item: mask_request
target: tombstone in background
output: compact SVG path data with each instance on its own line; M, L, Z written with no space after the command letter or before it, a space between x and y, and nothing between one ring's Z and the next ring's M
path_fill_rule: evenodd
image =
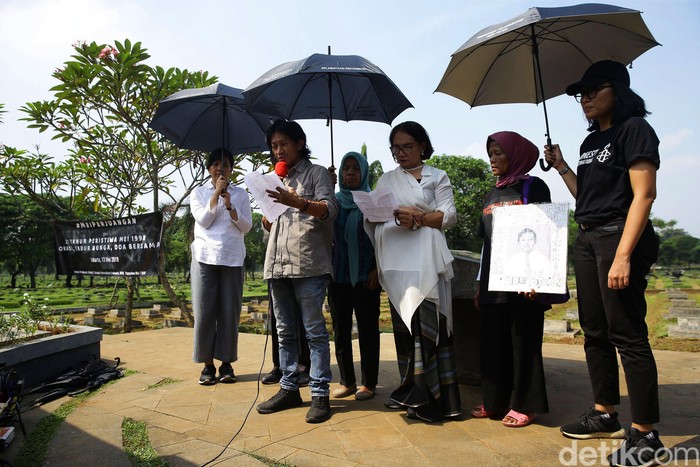
M462 250L451 250L455 260L452 265L455 274L451 282L454 336L454 348L457 371L457 379L460 384L477 385L481 383L479 356L480 319L479 313L474 304L474 298L476 291L476 278L479 270L480 260L480 254Z

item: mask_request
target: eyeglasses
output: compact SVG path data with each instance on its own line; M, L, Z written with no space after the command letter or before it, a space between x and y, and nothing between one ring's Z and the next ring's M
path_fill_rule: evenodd
M612 85L602 85L590 90L586 90L581 93L574 94L576 101L580 103L583 97L587 97L590 101L596 97L597 93L606 88L612 88Z
M402 152L406 155L410 155L417 146L413 144L409 144L405 145L394 145L390 146L390 150L392 154L392 155L396 156Z

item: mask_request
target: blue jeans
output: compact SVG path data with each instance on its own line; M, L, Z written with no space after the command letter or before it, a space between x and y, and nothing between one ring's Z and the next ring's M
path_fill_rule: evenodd
M329 384L331 380L329 337L323 312L323 305L329 281L328 275L303 278L281 279L271 279L270 284L279 343L280 368L283 375L279 383L282 389L293 391L298 390L298 378L299 330L297 313L301 313L301 317L310 349L310 381L309 386L312 396L329 396Z

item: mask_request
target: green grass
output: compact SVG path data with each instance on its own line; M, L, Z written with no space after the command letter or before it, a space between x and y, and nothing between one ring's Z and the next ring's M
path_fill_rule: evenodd
M124 281L119 279L95 277L91 288L89 278L83 280L81 287L77 287L77 281L74 279L72 288L65 288L63 280L57 282L54 276L50 275L37 276L37 288L30 290L28 278L18 278L16 288L10 288L10 277L5 274L0 274L0 311L15 311L20 308L24 293L28 293L36 300L50 299L46 302L49 307L56 309L123 305L126 300L126 289ZM145 277L140 279L137 293L134 298L135 303L154 303L170 305L170 301L157 277ZM251 280L246 278L243 294L245 300L254 298L263 299L267 297L267 283L262 279ZM191 291L190 284L183 279L182 275L173 275L168 277L176 295L183 296L189 301L191 297Z
M124 449L132 465L136 467L164 467L169 465L166 461L159 456L153 447L151 443L148 435L146 423L129 418L124 418L122 424L122 440Z
M54 412L44 416L28 434L19 451L13 465L16 467L33 467L38 465L42 465L46 457L46 453L48 445L61 424L69 414L92 394L87 392L78 395L58 407Z

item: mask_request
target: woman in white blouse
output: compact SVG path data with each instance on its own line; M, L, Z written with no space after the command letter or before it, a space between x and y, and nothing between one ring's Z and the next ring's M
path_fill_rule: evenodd
M244 189L229 184L233 163L233 155L225 149L217 149L209 155L206 165L212 181L194 189L190 196L190 209L195 220L194 239L191 245L192 258L191 271L192 304L194 315L194 343L193 362L205 364L198 382L203 385L211 385L217 382L232 383L236 380L231 363L237 360L238 327L241 310L244 273L243 264L246 254L244 236L252 227L252 214L248 194ZM221 361L217 378L214 359Z
M390 300L394 336L401 379L401 386L393 392L385 404L389 408L406 409L408 417L431 422L457 416L462 412L452 344L452 310L450 281L453 276L452 257L447 246L444 230L456 223L456 211L450 180L445 172L423 163L433 154L433 148L427 133L419 123L408 121L395 126L390 133L390 149L399 167L382 175L377 184L377 189L385 188L394 193L401 205L395 211L395 220L382 223L364 223L375 248L379 280Z

